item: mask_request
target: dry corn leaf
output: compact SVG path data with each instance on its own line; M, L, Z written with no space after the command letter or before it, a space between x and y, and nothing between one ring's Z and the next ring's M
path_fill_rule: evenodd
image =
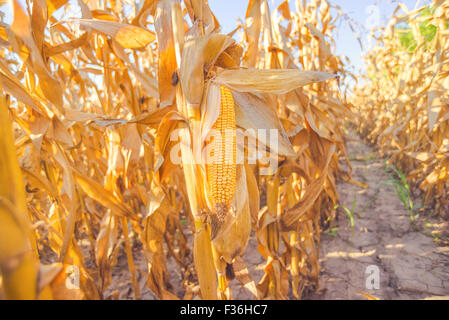
M218 83L227 86L232 89L239 92L253 92L279 94L284 94L301 87L308 85L312 83L319 82L336 78L336 75L324 72L305 71L290 69L274 69L270 70L266 69L240 69L238 70L226 70L220 73L214 80Z
M78 172L72 168L74 178L78 184L88 196L97 201L107 208L109 208L116 214L120 216L125 216L134 220L139 219L136 215L128 205L124 203L113 194L102 186L93 180Z
M143 48L156 39L155 35L151 31L135 26L127 24L117 22L113 21L102 20L88 19L73 19L73 21L77 22L81 25L88 27L112 37L116 41L124 48L135 49Z
M0 273L3 278L3 286L7 299L35 299L37 294L37 263L35 247L35 238L26 214L27 210L24 186L18 162L14 145L14 139L5 97L0 96L0 176L2 180L0 184L0 232L2 239L0 242Z

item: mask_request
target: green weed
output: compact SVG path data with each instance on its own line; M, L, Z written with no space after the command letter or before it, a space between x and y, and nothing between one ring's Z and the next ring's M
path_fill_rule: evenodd
M425 208L420 200L415 204L412 197L408 183L405 176L399 169L392 165L388 165L385 161L385 171L386 175L390 178L386 183L393 185L396 191L397 196L403 204L409 214L411 221L415 222L419 215L418 211Z

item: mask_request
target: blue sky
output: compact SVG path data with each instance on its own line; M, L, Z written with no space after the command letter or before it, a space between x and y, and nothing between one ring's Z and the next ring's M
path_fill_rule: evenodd
M339 6L346 15L347 19L350 19L359 25L357 32L361 33L365 30L369 30L373 26L386 26L392 14L398 5L399 1L395 0L329 0L330 4ZM238 0L209 0L209 5L222 26L222 32L226 33L233 30L237 24L237 18L244 20L248 1ZM336 55L346 55L350 60L356 73L363 68L364 63L360 46L356 38L346 22L342 21L337 24L338 33L335 38L336 44ZM414 9L417 2L416 0L402 0L409 10ZM284 0L268 0L270 8L272 11ZM367 34L360 38L365 48L369 47L369 40ZM291 10L295 9L295 0L289 0ZM422 0L418 2L419 6L431 2L426 0Z

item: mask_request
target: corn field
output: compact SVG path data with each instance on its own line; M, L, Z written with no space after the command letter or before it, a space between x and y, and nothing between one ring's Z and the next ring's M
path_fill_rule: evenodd
M424 200L422 205L432 208L433 214L449 217L449 108L449 58L448 54L449 44L449 1L434 1L435 7L422 7L416 10L406 10L407 14L394 16L380 36L375 38L377 45L366 58L367 68L364 84L356 89L353 101L360 115L359 130L364 137L377 146L382 154L389 156L391 162L396 164L405 174L416 195L422 195ZM399 24L406 22L409 28L398 28Z
M348 71L349 60L335 54L337 25L343 20L343 12L329 0L285 1L274 9L268 0L248 0L245 21L238 21L230 34L221 33L220 14L211 10L207 0L147 0L137 1L66 0L0 1L1 8L10 7L12 23L0 22L0 299L119 299L121 292L114 289L113 272L119 258L125 256L132 299L142 299L142 290L149 290L158 299L175 300L179 299L230 300L236 296L230 284L237 282L255 299L300 299L320 286L320 234L334 223L340 198L336 182L341 180L363 187L363 183L353 180L351 164L345 148L345 136L348 123L404 173L413 191L433 213L447 219L449 211L449 1L435 0L432 5L402 14L395 13L387 27L373 34L378 44L366 56L366 73L358 77ZM257 243L257 251L264 263L262 277L254 278L244 254L251 238ZM342 83L354 78L353 90L342 90ZM181 279L175 284L170 270L175 268ZM408 23L409 29L397 28L399 23ZM79 286L67 286L72 283L75 273ZM431 26L431 35L423 33ZM144 276L144 288L138 280ZM77 10L79 18L70 15Z

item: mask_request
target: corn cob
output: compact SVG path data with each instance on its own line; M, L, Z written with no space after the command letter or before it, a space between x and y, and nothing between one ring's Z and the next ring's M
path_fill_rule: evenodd
M220 85L221 101L220 110L218 118L212 128L215 135L211 142L210 148L212 160L207 162L207 178L209 183L210 193L215 211L211 221L212 233L212 239L216 234L216 232L223 223L230 208L230 203L234 196L236 188L236 138L235 134L236 126L234 100L229 89Z

